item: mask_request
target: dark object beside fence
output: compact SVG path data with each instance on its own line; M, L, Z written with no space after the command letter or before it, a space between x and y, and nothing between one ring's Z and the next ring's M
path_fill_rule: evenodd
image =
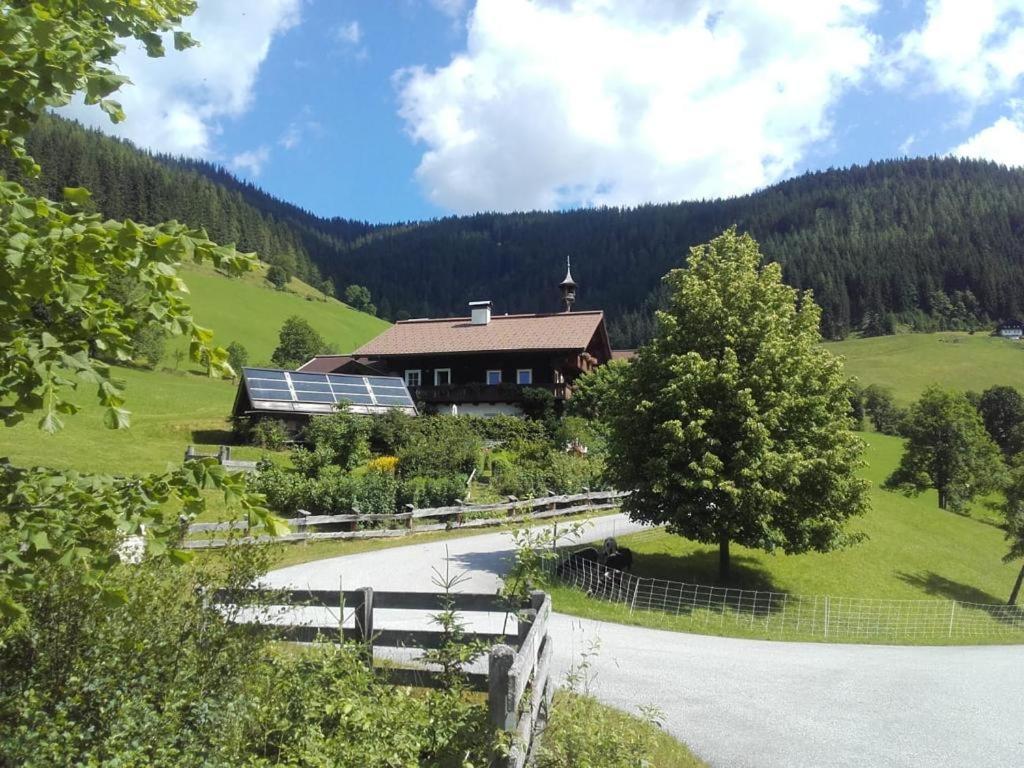
M216 454L205 453L201 453L195 450L194 446L190 445L186 448L184 460L186 461L204 458L216 458L221 466L230 471L254 472L257 468L257 461L252 461L231 459L231 446L220 445Z
M539 725L546 720L550 707L554 684L551 678L552 642L548 632L551 604L550 595L535 590L517 613L517 634L466 632L465 641L479 640L492 644L488 656L488 673L469 672L464 675L470 689L487 693L490 721L494 727L514 736L509 755L495 763L500 768L523 768ZM440 631L399 629L376 626L375 610L408 610L438 613L450 600L454 609L462 613L505 613L509 606L500 596L492 594L395 592L374 591L371 587L352 591L300 590L277 592L280 606L338 608L342 617L353 616L352 626L346 627L343 620L329 625L291 624L276 625L280 639L298 642L312 642L318 639L355 641L366 644L368 660L373 663L374 649L432 649L440 646L444 637ZM436 688L443 683L440 672L423 666L391 666L376 667L392 684ZM230 603L233 593L223 590L214 594L213 601L223 605Z

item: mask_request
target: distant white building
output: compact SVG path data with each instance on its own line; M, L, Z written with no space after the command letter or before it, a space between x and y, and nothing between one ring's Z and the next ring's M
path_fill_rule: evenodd
M1020 340L1024 334L1024 323L1015 320L1001 323L996 330L996 335L1013 340Z

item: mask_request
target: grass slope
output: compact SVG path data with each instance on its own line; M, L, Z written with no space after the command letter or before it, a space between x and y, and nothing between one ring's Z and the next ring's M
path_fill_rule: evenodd
M871 511L850 523L850 530L866 534L867 540L837 552L794 555L772 554L733 545L733 576L730 586L797 594L920 600L940 598L988 604L1005 603L1020 565L1001 562L1007 548L995 513L979 503L966 516L938 509L935 492L908 498L879 487L898 462L902 449L901 439L873 433L863 435L868 444L866 476L871 482ZM710 585L717 584L717 548L657 530L622 537L620 542L634 550L634 573L643 576ZM579 592L560 587L554 589L556 609L570 613L668 628L689 628L647 612L628 616L628 608L588 599Z
M354 310L336 299L328 297L294 278L286 291L275 290L264 280L265 269L236 279L225 277L208 268L189 267L182 272L190 291L189 299L198 323L215 331L217 341L224 347L236 340L248 349L250 364L266 364L277 344L279 329L286 318L292 315L302 316L318 331L332 348L340 352L349 352L384 331L389 325L386 321ZM169 344L164 365L174 365L174 349L187 350L187 343L182 339Z
M846 370L858 378L863 385L878 384L890 387L898 401L906 405L916 399L927 386L936 383L948 388L980 391L997 384L1008 384L1019 386L1024 378L1024 344L985 335L947 332L932 334L912 334L847 340L827 344L831 352L846 357Z
M0 432L0 456L6 456L19 465L42 465L106 473L139 473L165 470L168 465L180 464L187 444L214 445L227 441L228 418L238 385L187 372L183 363L181 371L118 369L114 376L127 384L127 407L132 413L132 427L116 432L105 427L91 387L74 393L72 399L84 407L79 414L65 418L66 429L53 436L38 431L36 417ZM221 345L237 339L247 347L252 363L266 362L276 344L281 322L292 313L305 317L337 348L349 350L375 336L388 326L386 322L356 311L333 299L308 301L303 297L320 295L310 287L293 280L289 292L275 291L256 273L234 280L207 270L189 269L183 275L191 290L190 302L199 324L213 328ZM255 457L257 452L251 449L235 450L239 458ZM173 340L184 348L184 340Z

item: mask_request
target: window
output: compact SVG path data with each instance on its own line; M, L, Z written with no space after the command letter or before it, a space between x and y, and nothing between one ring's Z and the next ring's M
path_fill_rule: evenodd
M489 385L496 385L502 383L502 374L501 370L488 370L486 373L486 383Z
M558 369L553 369L553 381L557 384L561 384L565 382L564 373Z
M448 385L451 384L451 369L447 368L441 368L439 369L435 369L434 374L434 386Z
M405 381L407 386L412 386L417 387L421 385L421 370L417 369L407 369L405 372Z
M516 383L520 385L528 385L532 384L532 369L517 369Z

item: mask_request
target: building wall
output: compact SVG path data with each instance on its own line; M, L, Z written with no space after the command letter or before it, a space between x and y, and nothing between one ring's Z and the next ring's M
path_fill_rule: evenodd
M514 353L510 354L483 353L445 356L395 357L383 359L388 375L404 376L406 370L417 369L421 371L422 386L434 386L434 370L447 368L451 370L451 384L486 383L487 370L501 370L503 383L516 383L517 369L532 369L533 384L555 384L555 371L559 370L570 379L574 372L566 367L568 354L548 353Z
M458 415L472 415L488 417L499 415L522 416L523 412L518 405L510 403L499 403L491 404L456 404L456 411ZM440 405L439 412L444 413L451 412Z

